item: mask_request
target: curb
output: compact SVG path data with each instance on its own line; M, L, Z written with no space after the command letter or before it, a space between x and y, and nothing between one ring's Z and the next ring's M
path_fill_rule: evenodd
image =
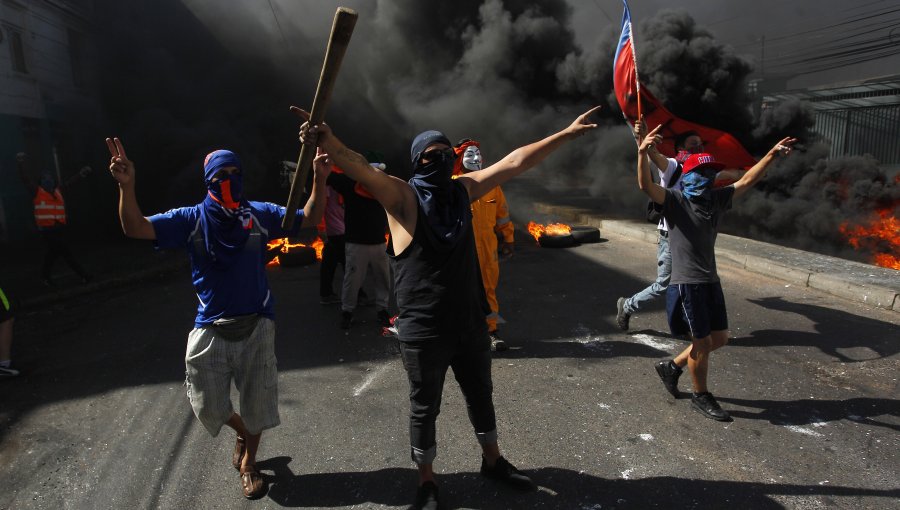
M716 249L716 256L736 264L749 271L783 280L790 283L819 290L844 299L900 313L900 279L896 270L841 259L725 234L719 234ZM656 228L648 223L644 225L637 221L605 220L588 209L537 202L533 204L536 211L562 219L569 222L601 228L601 232L610 232L652 243L657 241ZM805 263L791 262L801 260Z

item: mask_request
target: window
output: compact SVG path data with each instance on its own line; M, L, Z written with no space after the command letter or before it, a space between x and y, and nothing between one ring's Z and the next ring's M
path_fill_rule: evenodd
M17 72L25 74L28 74L28 69L26 64L24 44L21 30L18 29L11 26L6 26L11 54L11 59L12 69Z

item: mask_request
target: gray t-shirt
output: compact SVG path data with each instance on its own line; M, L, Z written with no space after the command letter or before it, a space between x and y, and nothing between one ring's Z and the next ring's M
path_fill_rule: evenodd
M711 190L711 199L707 207L701 207L685 198L680 190L666 189L666 197L663 206L663 214L669 224L669 244L672 256L671 284L692 283L714 283L719 281L717 273L714 249L717 235L718 220L724 212L731 208L732 198L735 190L733 185Z

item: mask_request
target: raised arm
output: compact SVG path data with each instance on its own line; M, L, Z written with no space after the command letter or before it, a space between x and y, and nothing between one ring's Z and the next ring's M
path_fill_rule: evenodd
M133 164L126 156L122 143L118 138L107 138L106 143L111 155L109 168L112 176L118 184L120 192L119 213L121 224L125 235L132 238L152 240L156 239L155 231L150 221L143 216L138 205L135 192L135 169Z
M82 166L77 173L73 175L64 182L62 183L61 187L64 191L77 182L85 178L92 172L92 168L89 166Z
M515 150L496 163L482 170L470 172L460 176L458 180L466 187L470 200L475 201L493 188L522 173L538 164L566 142L583 135L587 132L597 128L597 124L588 122L588 117L602 107L597 106L579 116L568 127L541 140L519 148Z
M796 138L786 137L780 141L761 159L742 176L734 185L735 191L733 196L737 197L742 195L764 177L766 170L770 163L780 156L787 156L792 150L792 145L797 142Z
M660 152L654 143L648 150L648 155L654 166L662 172L664 172L668 165L668 158ZM642 115L641 119L637 120L634 125L633 131L638 147L645 137L645 128Z
M330 157L332 164L337 165L347 176L363 185L384 208L389 215L399 219L404 218L409 214L415 214L415 198L412 190L407 183L371 166L365 157L345 146L325 123L311 127L306 121L301 128L300 136L301 142L318 146ZM290 109L302 119L308 121L309 113L293 105Z
M662 126L660 125L650 132L641 142L638 149L638 161L637 168L639 188L653 200L656 204L663 204L666 196L665 188L653 182L649 169L650 163L648 154L652 146L662 141L662 137L658 133Z
M303 220L301 224L303 228L313 227L319 224L322 218L326 204L327 193L325 190L326 182L332 170L332 163L328 154L317 148L317 155L313 162L313 167L314 173L312 191L308 200L303 209Z

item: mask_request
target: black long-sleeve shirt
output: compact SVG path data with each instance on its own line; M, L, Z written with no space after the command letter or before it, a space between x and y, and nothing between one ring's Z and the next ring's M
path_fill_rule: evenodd
M387 225L386 213L380 203L373 199L362 196L356 190L357 182L345 175L333 172L329 175L327 183L343 196L345 211L345 242L360 244L384 244Z

